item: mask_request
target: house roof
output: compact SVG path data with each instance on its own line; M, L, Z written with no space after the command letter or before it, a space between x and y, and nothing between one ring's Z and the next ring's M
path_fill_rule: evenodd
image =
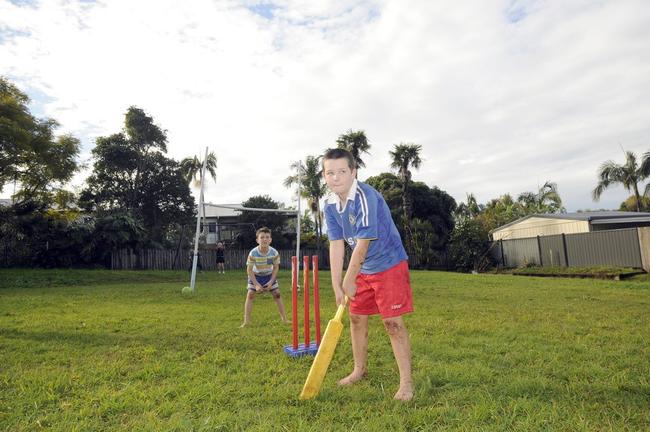
M242 211L249 209L250 208L244 207L240 204L221 204L205 203L205 217L238 217ZM293 214L295 215L297 211L292 209L250 209L251 210L263 212L272 212Z
M239 204L221 204L205 203L205 217L238 217L242 212L235 209L242 206ZM228 207L221 207L226 206Z
M489 231L491 233L496 232L508 227L519 223L523 221L534 217L539 218L586 221L592 224L608 224L623 223L650 222L650 213L638 212L608 211L594 211L590 212L582 212L551 214L537 214L529 215Z
M638 223L645 223L650 222L650 213L648 216L644 216L619 218L608 218L592 220L591 223L592 225L609 224Z

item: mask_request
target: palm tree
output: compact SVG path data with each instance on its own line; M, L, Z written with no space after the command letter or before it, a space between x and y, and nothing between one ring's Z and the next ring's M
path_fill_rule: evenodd
M189 184L193 182L195 187L200 188L203 181L203 175L202 171L203 163L202 159L195 155L194 157L187 157L180 161L181 173ZM212 179L216 181L216 176L217 160L216 156L213 152L207 153L206 165L206 169L212 178ZM203 190L201 189L201 196L200 200L203 204L203 214L205 217L205 201L203 197Z
M346 133L339 136L336 141L337 147L348 150L352 155L356 162L356 168L358 169L366 166L361 157L361 153L369 154L370 145L364 131L362 130L354 131L350 128Z
M473 193L466 193L466 203L461 202L457 207L454 213L457 217L461 219L473 219L481 213L482 209L482 205L478 204L478 203Z
M524 192L519 195L516 202L521 206L525 214L543 213L551 213L564 212L565 210L562 205L562 201L557 189L557 184L549 181L546 181L542 187L538 189L537 193L529 192Z
M406 238L406 242L410 252L414 252L413 236L411 224L412 208L412 198L409 190L409 186L411 179L411 173L409 168L412 167L418 170L421 164L420 152L423 146L410 143L401 143L394 146L394 150L389 152L392 158L391 167L397 170L400 179L402 184L402 196L403 224Z
M594 201L598 201L604 190L613 185L620 184L628 191L632 191L636 201L636 212L641 211L640 205L641 201L638 184L648 177L650 168L649 153L644 153L642 164L639 166L636 155L630 151L625 151L625 162L622 166L609 159L600 166L598 173L599 181L597 187L593 190L592 195ZM648 192L648 185L645 192Z
M201 171L203 164L202 159L197 156L184 158L180 163L182 173L188 183L194 182L194 187L200 187L202 179L201 176L202 175ZM216 177L217 159L213 152L209 152L207 156L206 169L212 178L216 181Z
M640 169L641 173L647 177L650 177L650 151L645 153L644 153L642 157L642 161ZM650 183L648 183L645 188L643 197L641 201L643 203L646 197L650 196ZM637 203L639 202L637 198Z
M322 169L320 163L320 157L307 156L304 164L300 161L291 164L292 169L298 171L298 174L287 177L284 182L286 188L298 183L300 177L301 196L307 199L310 210L314 219L316 235L317 249L320 254L322 233L322 220L320 206L320 200L324 195L326 190L322 180Z

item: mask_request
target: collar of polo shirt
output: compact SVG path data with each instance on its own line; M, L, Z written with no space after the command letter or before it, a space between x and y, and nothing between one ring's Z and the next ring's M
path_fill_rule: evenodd
M335 192L330 192L327 199L327 204L336 204L340 212L345 208L344 203L342 203L339 196ZM355 199L358 183L357 179L354 179L348 192L347 199L345 204L347 204L347 201L354 201Z

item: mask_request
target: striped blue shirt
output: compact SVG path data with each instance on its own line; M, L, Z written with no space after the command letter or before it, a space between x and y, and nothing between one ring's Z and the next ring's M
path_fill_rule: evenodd
M280 265L280 257L278 251L272 247L269 246L268 253L264 254L260 251L259 246L252 249L249 254L247 261L247 266L252 266L252 269L255 275L267 276L272 274L274 265Z
M367 239L371 240L365 261L362 265L361 272L367 274L379 273L392 267L402 261L408 259L398 231L392 219L390 211L382 195L369 185L355 180L352 185L346 201L342 203L337 194L329 193L324 210L329 240L338 240L342 239L352 248L356 247L356 239Z

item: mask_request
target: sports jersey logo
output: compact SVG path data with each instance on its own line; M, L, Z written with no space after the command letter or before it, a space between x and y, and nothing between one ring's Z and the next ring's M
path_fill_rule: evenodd
M354 225L356 221L356 219L354 215L349 215L349 220L350 224Z
M347 242L348 242L350 246L354 246L354 242L355 243L353 238L351 237L350 236L347 240Z

